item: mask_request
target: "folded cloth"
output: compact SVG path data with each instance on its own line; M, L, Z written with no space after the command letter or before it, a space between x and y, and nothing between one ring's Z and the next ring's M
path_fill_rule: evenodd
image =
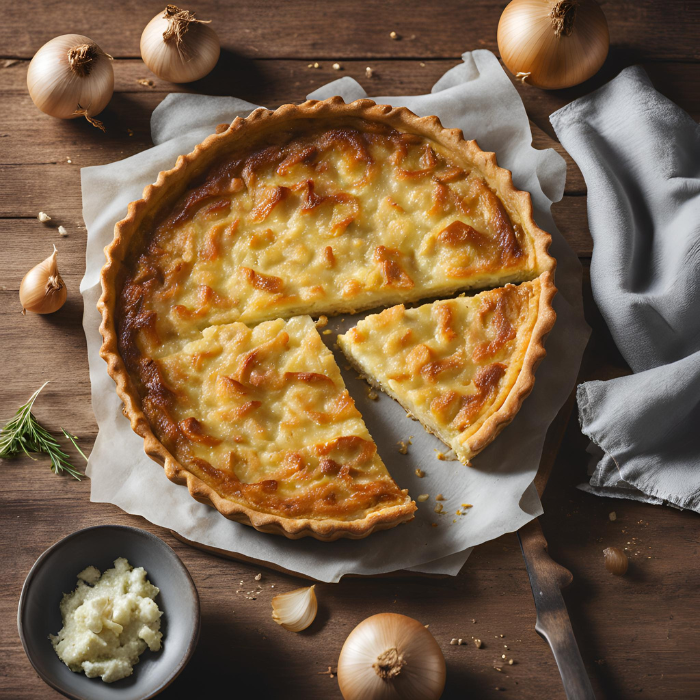
M581 169L588 187L588 216L594 247L590 270L593 295L619 350L635 374L607 381L582 383L577 392L582 431L604 452L585 491L658 503L665 502L700 512L700 244L700 127L689 115L655 90L642 67L631 67L602 88L554 113L550 119L559 139Z

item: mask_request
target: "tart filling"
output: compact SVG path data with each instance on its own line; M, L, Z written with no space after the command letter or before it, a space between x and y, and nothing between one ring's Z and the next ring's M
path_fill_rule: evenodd
M324 127L289 137L278 145L267 145L243 154L230 154L212 166L197 185L186 190L152 222L146 222L143 247L131 262L131 274L121 298L124 307L138 294L141 314L151 313L153 336L141 332L139 342L149 356L171 351L184 338L191 338L206 326L240 321L251 323L299 314L342 313L534 278L551 259L539 260L534 243L514 212L510 215L479 172L456 162L439 144L424 137L361 121L356 126Z
M207 328L198 340L190 342L182 350L154 362L142 402L150 423L158 426L162 442L181 464L225 499L253 508L258 512L276 514L286 518L352 521L389 507L398 507L409 520L415 508L406 491L401 491L386 470L375 445L345 386L332 354L321 339L311 318L303 315L292 319L264 322L252 328L240 322Z
M346 355L368 380L397 400L431 432L452 448L460 460L466 463L492 440L500 429L511 421L534 382L534 366L544 356L543 337L552 327L555 317L550 302L555 291L548 272L539 278L516 286L509 285L472 296L439 301L409 309L398 305L360 321L357 326L338 338L338 344Z

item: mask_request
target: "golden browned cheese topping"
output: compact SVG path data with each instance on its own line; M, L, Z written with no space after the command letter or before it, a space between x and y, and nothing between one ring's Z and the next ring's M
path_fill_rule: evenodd
M251 323L299 314L339 313L534 278L539 272L534 243L519 222L510 218L498 197L478 174L455 163L442 146L423 137L399 132L375 123L363 122L364 127L344 126L288 136L288 142L230 156L213 167L141 231L142 244L126 263L129 273L120 303L124 314L138 305L136 317L127 319L132 338L145 355L154 357L177 349L182 338L194 339L198 331L211 325L239 321Z
M151 377L143 401L149 419L163 442L180 463L224 497L263 512L294 518L355 520L388 506L410 504L410 498L398 488L387 472L374 443L343 382L331 352L325 347L310 317L304 316L285 321L280 319L250 328L240 322L208 328L180 351L152 362Z
M363 373L401 403L404 407L453 449L462 461L467 462L471 455L468 442L485 421L503 405L518 377L538 314L541 284L539 279L518 286L510 285L471 296L435 302L410 309L398 305L360 321L355 328L337 339L344 352Z

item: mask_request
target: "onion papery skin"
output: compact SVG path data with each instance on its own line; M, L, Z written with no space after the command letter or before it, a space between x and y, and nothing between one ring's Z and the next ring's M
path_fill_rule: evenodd
M88 76L79 76L70 67L68 53L70 49L85 44L95 44L92 40L83 35L70 34L57 37L46 43L35 55L30 63L27 76L27 85L32 100L41 111L56 118L71 119L85 115L77 112L79 106L91 117L97 115L103 111L111 99L114 88L114 76L111 58L102 52L92 64Z
M211 72L218 60L220 53L220 43L216 32L205 23L195 22L190 23L183 38L181 51L177 49L174 41L166 42L162 36L170 24L161 12L149 22L142 34L140 44L142 58L150 70L161 79L175 83L186 83L201 79ZM192 51L191 46L196 46L196 54Z
M338 663L338 680L341 692L345 700L439 700L444 690L446 671L444 656L433 636L420 622L406 616L392 613L385 613L369 617L357 626L349 635L341 651ZM406 663L397 676L388 680L381 679L372 666L383 651L397 648Z
M46 314L53 313L63 306L67 297L67 290L58 270L57 259L57 250L54 244L54 252L46 259L33 267L24 277L20 285L19 295L23 314L27 311L39 314Z
M578 0L571 34L556 36L550 15L551 10L557 3L553 0L512 0L500 18L497 37L499 52L504 63L510 72L517 77L528 74L523 81L530 85L545 89L561 89L580 84L594 75L604 64L609 48L609 34L607 22L602 10L594 0Z

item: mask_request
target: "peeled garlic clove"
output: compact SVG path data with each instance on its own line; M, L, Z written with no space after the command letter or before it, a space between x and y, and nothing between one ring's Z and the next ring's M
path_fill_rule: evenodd
M67 297L67 290L65 284L58 271L57 260L57 250L54 244L54 253L30 270L23 279L20 286L19 294L24 313L28 310L35 313L42 314L53 313L62 307Z
M605 566L608 571L615 575L620 576L625 574L628 568L628 559L622 550L616 547L609 547L603 550Z
M272 600L272 616L274 621L286 629L293 632L300 632L311 625L316 616L318 607L315 591L315 585L307 588L302 588L283 594L275 596Z

